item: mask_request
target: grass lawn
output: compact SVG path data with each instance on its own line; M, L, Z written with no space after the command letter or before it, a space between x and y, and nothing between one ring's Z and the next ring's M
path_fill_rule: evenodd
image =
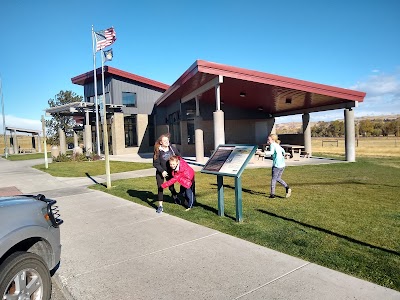
M58 177L87 177L86 172L92 176L102 175L105 174L105 160L97 160L99 161L69 162L60 162L48 164L48 169L46 169L44 164L33 166L37 169L48 173L53 176ZM114 161L110 161L110 173L115 173L132 171L152 168L153 167L151 163L140 163L130 162Z
M11 161L32 160L30 159L44 159L44 153L30 153L28 154L12 154L7 156L7 159ZM48 158L51 158L51 152L48 152L47 154Z
M385 158L357 158L357 163L287 167L283 177L293 188L292 198L284 198L284 188L277 186L277 198L269 200L270 169L246 169L242 176L243 206L243 223L235 222L235 210L234 179L224 176L225 217L218 217L216 176L196 172L196 188L197 204L190 212L185 212L183 207L173 204L168 191L164 204L164 212L188 220L281 252L400 291L400 207L399 203L400 173L400 157ZM156 208L156 186L154 177L148 177L113 181L113 188L107 189L100 184L91 187L149 207Z

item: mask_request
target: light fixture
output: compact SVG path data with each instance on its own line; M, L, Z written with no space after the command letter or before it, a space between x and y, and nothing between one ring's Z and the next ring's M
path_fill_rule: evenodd
M263 111L263 107L261 106L260 105L257 109L259 110L257 111Z
M224 102L223 101L219 102L222 104L220 105L224 105Z
M292 102L292 98L288 97L287 99L286 97L286 104L291 104Z
M240 92L240 97L246 97L246 93L244 92Z

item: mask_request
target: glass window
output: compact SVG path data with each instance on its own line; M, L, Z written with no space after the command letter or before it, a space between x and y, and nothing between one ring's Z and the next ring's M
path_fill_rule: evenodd
M188 140L188 144L195 144L195 130L194 123L195 111L193 110L188 110L186 111L187 123L187 128Z
M175 113L169 115L168 118L168 123L170 132L170 137L171 143L180 144L181 144L180 125L180 116L179 112L175 112Z
M137 120L136 115L130 115L132 116L124 117L124 121L125 141L125 147L129 147L138 146L137 137Z
M122 92L122 104L126 106L127 107L137 107L137 95L136 93L128 92Z

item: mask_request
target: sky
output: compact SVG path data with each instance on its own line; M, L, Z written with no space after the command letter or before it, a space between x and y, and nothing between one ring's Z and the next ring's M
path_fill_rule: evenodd
M14 0L1 2L0 17L1 38L0 73L6 126L37 130L41 130L41 117L49 106L48 101L61 91L71 91L83 97L83 87L72 84L71 78L89 71L93 71L93 56L91 30L99 31L113 26L118 40L111 46L115 57L106 65L171 85L198 59L324 84L366 92L366 97L355 110L355 117L400 114L400 0L347 0L323 1L317 0L289 1L251 0L247 1L223 0L116 1L90 0L49 1L45 0ZM343 119L343 110L310 114L310 122ZM300 116L277 118L277 123L302 121ZM0 133L4 133L2 113L0 119ZM101 66L101 60L98 52L96 68Z

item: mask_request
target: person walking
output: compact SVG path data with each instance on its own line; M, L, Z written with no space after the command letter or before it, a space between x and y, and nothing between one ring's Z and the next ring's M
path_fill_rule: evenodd
M271 181L270 194L269 198L275 198L275 194L276 182L277 182L284 186L286 190L286 198L290 197L292 191L288 184L281 178L285 168L285 160L284 156L286 151L279 145L280 143L276 134L270 134L268 137L269 150L265 150L265 155L271 155L273 160L272 167L272 176Z
M169 164L169 157L176 155L181 155L175 146L170 145L170 140L168 134L162 134L157 140L154 146L153 165L156 169L156 180L158 192L157 196L158 200L158 206L156 212L161 214L163 210L163 200L164 196L163 193L163 189L161 186L164 181L172 178L172 170ZM169 189L176 204L180 204L174 185L170 185Z
M190 210L192 208L195 201L195 172L187 163L182 157L177 156L173 156L169 158L169 163L171 167L172 171L172 178L161 185L162 188L166 188L173 185L177 181L180 185L180 194L184 196L188 204L186 211Z

